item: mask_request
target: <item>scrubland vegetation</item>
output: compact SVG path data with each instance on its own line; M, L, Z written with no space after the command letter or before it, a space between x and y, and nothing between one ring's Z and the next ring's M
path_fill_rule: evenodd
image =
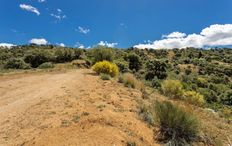
M219 115L230 123L232 123L232 49L212 49L208 50L191 48L167 50L148 50L150 49L141 50L133 48L125 49L106 48L101 46L88 50L72 48L63 48L55 46L43 46L30 45L26 46L17 46L10 49L0 48L0 70L15 69L26 69L37 68L41 69L52 68L58 63L73 62L71 63L79 68L81 63L85 68L91 66L94 71L99 74L102 80L118 79L118 81L127 87L137 89L146 94L145 88L147 87L167 97L166 101L151 103L149 107L142 105L138 114L150 125L159 125L159 135L158 140L169 145L185 145L198 140L201 129L199 120L190 112L175 103L179 101L197 108L209 108L219 113ZM127 145L134 145L133 142ZM77 61L82 60L83 62Z

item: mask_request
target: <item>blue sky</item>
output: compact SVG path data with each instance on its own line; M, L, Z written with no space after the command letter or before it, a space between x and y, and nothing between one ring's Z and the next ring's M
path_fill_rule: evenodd
M154 40L167 40L173 38L167 37L169 33L176 32L184 33L186 38L192 33L200 34L204 28L209 28L212 30L211 26L215 24L220 24L220 29L224 30L224 24L232 24L232 0L144 0L44 0L0 0L0 43L25 44L29 43L33 39L37 39L37 41L45 41L46 43L57 44L63 43L67 46L92 46L98 44L115 46L125 48L140 44L154 44ZM228 31L231 31L232 26L227 26ZM223 43L219 45L225 45Z

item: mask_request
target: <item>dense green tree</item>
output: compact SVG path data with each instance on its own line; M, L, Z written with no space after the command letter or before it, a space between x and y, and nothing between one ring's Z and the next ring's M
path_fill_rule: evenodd
M142 65L141 58L137 55L134 53L130 53L132 54L129 54L127 58L129 62L129 69L132 70L137 71L141 69Z
M155 76L159 79L165 79L167 76L167 63L165 61L161 60L155 60L157 59L146 62L146 72L145 79L148 80L152 80Z

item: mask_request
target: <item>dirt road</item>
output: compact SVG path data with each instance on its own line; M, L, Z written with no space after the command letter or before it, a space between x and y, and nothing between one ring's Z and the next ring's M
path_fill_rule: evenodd
M70 145L83 146L115 146L126 145L134 142L138 145L145 146L154 145L153 136L153 131L143 122L139 118L137 114L137 105L136 98L141 98L141 92L126 88L115 81L101 81L98 76L94 75L90 70L84 69L81 70L72 70L64 72L43 73L23 74L7 76L0 76L0 146L20 146L24 145L53 146L66 146Z

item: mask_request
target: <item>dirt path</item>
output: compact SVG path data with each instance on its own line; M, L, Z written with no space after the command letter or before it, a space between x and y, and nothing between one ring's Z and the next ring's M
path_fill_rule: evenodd
M49 146L66 146L70 145L83 146L112 146L127 145L128 142L135 142L137 146L145 146L154 145L153 136L153 131L144 123L140 120L136 113L137 107L136 98L141 98L141 92L126 88L114 81L103 81L89 70L72 70L61 73L44 73L20 75L2 76L0 78L0 146L30 145Z

